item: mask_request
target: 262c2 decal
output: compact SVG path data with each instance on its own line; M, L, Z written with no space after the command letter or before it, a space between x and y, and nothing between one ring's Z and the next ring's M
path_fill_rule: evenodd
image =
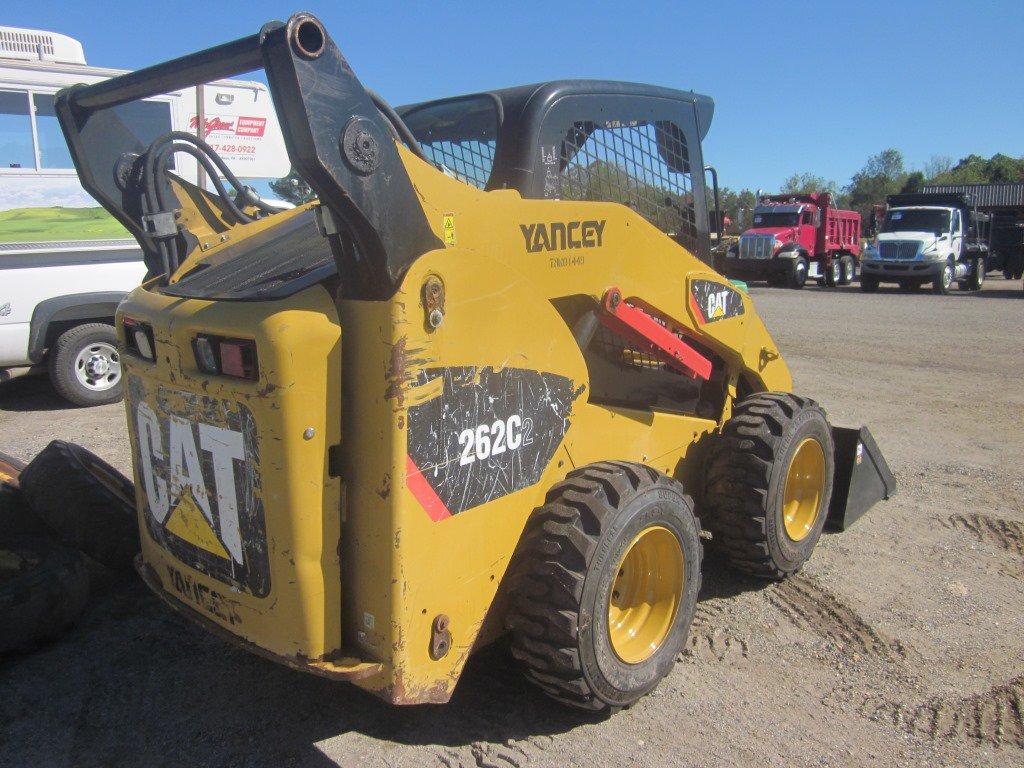
M532 444L533 421L530 417L523 418L514 413L505 420L498 419L489 424L483 424L465 429L459 434L458 443L463 447L459 465L468 465L478 460L482 461L509 451L513 451Z

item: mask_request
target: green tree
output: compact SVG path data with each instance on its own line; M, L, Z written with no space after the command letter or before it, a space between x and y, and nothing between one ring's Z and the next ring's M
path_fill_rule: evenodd
M268 187L283 200L299 205L308 202L314 198L315 194L309 186L296 172L293 167L287 176L270 182Z
M925 182L925 174L921 171L913 171L906 176L906 179L900 191L902 193L915 193L920 192Z
M930 179L930 183L945 184L987 183L1018 182L1024 181L1024 157L1016 158L1000 153L986 159L974 153L962 159L954 166L950 167Z
M779 194L809 194L824 191L831 192L834 196L838 196L838 186L836 182L811 173L794 173L783 182Z
M866 221L870 214L872 206L878 203L884 203L888 195L898 193L907 181L907 174L902 153L898 149L890 148L868 158L863 168L854 175L846 189L849 206L853 209L859 211Z

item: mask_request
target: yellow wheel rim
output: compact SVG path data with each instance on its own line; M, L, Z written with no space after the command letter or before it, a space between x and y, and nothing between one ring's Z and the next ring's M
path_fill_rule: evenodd
M629 545L618 567L612 583L608 607L608 621L609 635L613 651L624 663L637 664L649 658L661 645L671 630L685 585L685 557L678 539L673 532L663 526L653 526L640 532Z
M823 449L817 439L808 437L800 443L790 462L786 478L783 500L783 513L785 529L788 537L793 541L800 541L808 536L818 519L825 483L825 458Z

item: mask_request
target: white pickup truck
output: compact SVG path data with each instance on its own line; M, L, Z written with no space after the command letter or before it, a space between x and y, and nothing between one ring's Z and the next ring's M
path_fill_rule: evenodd
M0 27L0 381L24 371L47 369L58 393L75 404L90 405L113 402L121 398L121 370L113 324L114 310L122 298L142 281L146 271L137 242L81 188L54 111L54 95L66 85L97 82L125 71L87 66L81 43L69 37L45 31ZM200 134L227 163L232 172L245 180L284 177L290 170L282 136L266 85L257 82L218 81L196 89L188 89L119 108L119 117L145 142L177 129ZM197 164L190 155L175 155L172 162L177 175L196 184L201 181Z
M862 259L860 284L863 291L874 292L882 282L896 282L903 290L914 290L929 282L935 294L947 294L955 281L962 290L980 291L985 278L990 254L991 223L989 215L977 211L970 196L962 194L936 193L913 193L889 196L885 215L875 240L865 249Z

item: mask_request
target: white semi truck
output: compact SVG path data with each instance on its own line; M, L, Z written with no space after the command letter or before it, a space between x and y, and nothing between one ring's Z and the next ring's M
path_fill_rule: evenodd
M991 244L991 219L987 214L979 212L970 195L945 193L915 193L888 196L886 212L875 239L863 252L860 285L864 292L876 291L880 283L897 283L903 290L914 290L930 283L932 293L947 294L955 281L962 290L976 291L981 289L987 271Z
M0 381L27 370L47 370L59 395L79 405L113 402L121 397L121 371L113 324L114 310L122 298L142 281L146 270L136 241L82 189L54 112L54 95L63 87L79 83L93 83L125 72L86 65L82 43L64 35L45 31L0 27ZM190 131L209 142L237 176L247 180L287 176L289 166L282 136L266 85L258 82L220 81L120 107L122 121L146 142L173 130ZM197 163L190 155L174 155L175 171L189 181L202 184Z

